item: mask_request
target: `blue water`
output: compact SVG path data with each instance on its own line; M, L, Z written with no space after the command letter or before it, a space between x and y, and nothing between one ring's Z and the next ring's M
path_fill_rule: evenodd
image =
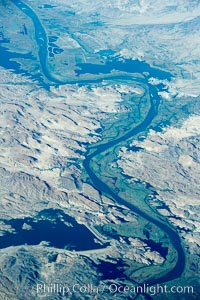
M53 43L57 41L58 37L56 36L49 36L48 39L49 39L49 43Z
M112 49L109 49L105 50L101 50L98 52L96 52L102 56L110 56L115 54L115 53Z
M70 250L83 251L85 250L98 249L105 247L94 241L94 235L83 225L78 224L73 218L69 216L64 214L61 210L55 210L51 209L40 212L37 218L29 218L5 220L4 223L11 226L15 231L15 233L8 233L3 236L0 236L0 248L5 248L11 246L17 246L26 244L31 245L38 245L40 242L45 241L49 243L49 246L63 249L65 247ZM31 230L27 230L22 228L24 223L29 224L32 228ZM70 223L73 226L67 226L64 222L66 222ZM62 217L65 221L61 221Z
M151 97L151 106L149 112L142 123L122 136L108 143L97 146L93 146L94 153L90 154L90 148L88 148L87 156L83 163L86 171L91 179L94 186L100 193L103 193L114 199L118 203L123 204L136 213L151 223L159 227L163 232L167 234L173 246L176 250L178 255L177 263L169 272L157 279L153 279L149 280L148 284L155 284L165 282L180 277L184 269L185 263L185 256L183 251L178 233L166 223L166 224L159 220L159 216L155 218L131 204L113 192L114 191L94 173L91 166L93 158L108 149L132 137L141 132L145 132L149 127L155 116L157 116L160 99L154 87L149 85ZM77 76L87 74L85 73L94 74L109 74L112 70L116 70L128 73L140 73L147 72L151 76L161 79L166 79L170 80L172 74L150 67L150 65L145 62L141 62L137 60L129 60L121 61L116 58L109 61L104 65L87 63L85 64L78 64L77 66L80 70L76 69ZM12 1L28 16L32 19L35 27L35 39L39 48L39 53L40 63L43 74L51 83L62 84L67 83L59 80L49 73L47 66L48 52L47 53L48 41L44 29L36 14L25 4L21 1L17 0ZM103 79L103 77L99 80L82 80L82 84L98 82ZM79 82L79 80L75 78L69 83L74 83ZM124 78L126 76L120 76ZM147 80L145 83L148 84Z
M148 245L151 249L153 251L158 251L156 252L160 253L161 256L166 259L168 252L168 247L164 247L163 248L162 243L158 243L153 241L154 240L148 239L142 239L142 241Z
M100 74L98 73L106 74L110 73L113 69L129 73L136 73L149 72L150 76L156 77L162 79L170 79L172 77L170 73L150 67L148 63L137 60L133 60L129 59L124 61L119 60L118 58L115 58L108 62L104 65L93 64L89 63L81 64L76 65L82 70L76 70L77 75L88 73L93 74ZM35 13L28 5L19 0L12 0L13 3L20 9L29 17L31 18L33 22L36 29L35 32L35 39L38 45L39 49L38 53L41 67L43 75L51 82L57 84L76 83L75 79L70 82L59 80L52 75L49 71L47 67L48 51L48 40L44 29L39 19ZM49 53L53 57L53 53ZM93 82L93 79L88 82ZM82 82L88 83L83 80Z
M147 63L142 61L142 62L138 60L127 59L122 61L116 58L114 58L103 65L97 64L86 63L78 64L76 65L81 69L79 70L75 70L76 73L79 77L79 75L88 73L93 74L107 74L111 72L112 70L116 70L129 73L140 73L147 72L152 76L161 79L166 79L170 80L172 76L169 72L167 72L157 69L153 68Z
M42 74L40 73L34 75L28 71L23 69L20 63L19 63L14 60L19 58L28 59L35 59L32 53L22 54L14 52L10 52L7 48L2 45L4 44L0 44L0 66L1 66L7 69L14 70L15 73L18 74L26 76L33 79L34 80L38 81L44 88L48 88L48 85L45 84L43 78Z
M94 188L104 194L113 199L118 203L124 205L137 214L144 218L151 223L155 225L168 235L171 243L176 250L178 255L177 261L175 267L166 274L157 279L152 279L147 282L150 284L154 284L166 282L180 277L185 267L185 255L182 247L180 238L177 232L172 228L168 225L164 223L157 218L154 218L143 211L136 206L128 202L117 194L103 181L93 172L92 165L92 159L100 154L106 150L128 139L141 132L146 131L148 127L157 114L160 102L160 98L157 93L156 88L153 86L149 85L151 98L150 97L150 102L151 106L149 111L145 119L137 126L133 129L128 132L124 135L110 142L96 146L95 151L89 155L90 149L88 149L88 153L83 163L84 167L92 181Z
M20 68L21 67L19 63L15 62L14 58L15 59L21 58L26 59L32 59L34 58L32 54L33 53L22 54L14 52L10 52L6 47L4 47L2 43L0 46L0 65L5 68L8 69L13 69L15 70L17 74L23 74L30 75L28 72Z
M44 4L43 7L47 9L49 9L54 7L56 7L48 4Z
M126 277L122 268L124 267L124 264L122 260L121 259L114 263L113 263L105 261L100 260L100 264L97 265L97 267L101 275L101 279L103 280L107 280L112 279L112 280L121 278L125 279Z

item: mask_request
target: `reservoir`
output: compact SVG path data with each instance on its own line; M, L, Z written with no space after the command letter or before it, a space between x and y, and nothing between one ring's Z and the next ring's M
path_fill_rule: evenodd
M125 59L122 61L116 58L113 58L115 59L110 60L103 65L97 64L85 63L81 64L77 64L77 66L81 69L79 70L75 70L77 75L88 73L91 74L100 74L98 73L106 74L110 73L113 70L117 70L122 72L133 73L139 73L148 72L151 76L161 79L159 80L166 79L170 79L172 75L168 72L153 68L147 63L142 61L129 59Z
M12 246L18 246L26 244L29 245L37 245L42 242L47 242L48 246L62 249L64 248L70 250L82 251L87 250L104 248L106 246L95 242L94 240L95 236L90 232L88 228L83 225L78 224L73 218L65 214L60 210L49 209L40 212L37 218L27 218L19 219L5 220L4 223L11 226L14 229L15 233L8 233L3 236L0 236L0 249Z

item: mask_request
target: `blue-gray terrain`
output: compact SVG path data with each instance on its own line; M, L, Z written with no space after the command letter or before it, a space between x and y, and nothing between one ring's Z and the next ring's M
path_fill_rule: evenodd
M199 85L200 51L200 1L122 0L97 1L87 0L53 0L43 3L37 0L2 0L0 6L0 233L0 300L114 299L196 299L200 298L199 283L199 262L200 230L199 210L200 192L199 188L200 176L200 89Z

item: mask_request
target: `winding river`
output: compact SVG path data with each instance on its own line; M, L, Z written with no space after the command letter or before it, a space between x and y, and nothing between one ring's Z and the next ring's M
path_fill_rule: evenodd
M118 203L126 206L131 210L147 220L149 222L160 228L168 236L170 241L177 253L177 259L176 264L170 271L156 279L153 278L147 282L151 284L163 283L180 277L184 269L185 263L185 256L178 233L169 225L159 220L159 216L155 218L127 201L114 192L102 179L100 174L96 175L93 170L92 165L93 159L105 151L133 137L140 132L145 132L148 128L158 112L158 108L160 103L160 99L154 86L148 84L146 79L139 79L149 85L150 103L150 108L146 116L142 122L134 128L123 135L111 141L93 147L93 151L91 154L91 150L89 147L84 161L83 165L87 173L91 179L95 188L102 193L113 199ZM47 51L47 38L46 33L39 19L34 11L28 6L21 1L16 0L12 0L13 3L29 17L30 17L35 27L35 39L39 48L39 57L42 71L44 76L53 84L82 83L92 83L98 80L78 80L64 82L57 79L50 73L47 67L48 54ZM148 71L152 76L150 66L148 66ZM126 77L130 79L130 75L128 73ZM105 79L103 78L99 80Z

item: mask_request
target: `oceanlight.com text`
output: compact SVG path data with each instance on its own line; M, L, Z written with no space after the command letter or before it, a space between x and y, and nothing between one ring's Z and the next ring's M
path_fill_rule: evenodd
M153 286L148 284L138 285L139 286L125 285L120 285L113 283L109 285L102 285L96 286L91 283L81 285L77 283L71 285L67 284L53 283L48 284L42 283L36 285L36 293L39 295L63 295L63 296L75 294L80 294L91 295L108 293L111 294L124 294L129 295L148 294L152 296L159 294L194 294L194 286L174 286L160 285L158 284Z
M117 293L125 294L126 293L138 295L136 294L148 294L154 296L152 295L161 294L192 294L194 293L194 289L193 286L173 286L169 287L166 285L160 285L158 284L153 286L146 284L141 285L137 286L133 286L131 287L127 285L123 285L111 284L109 287L109 292L114 294Z

